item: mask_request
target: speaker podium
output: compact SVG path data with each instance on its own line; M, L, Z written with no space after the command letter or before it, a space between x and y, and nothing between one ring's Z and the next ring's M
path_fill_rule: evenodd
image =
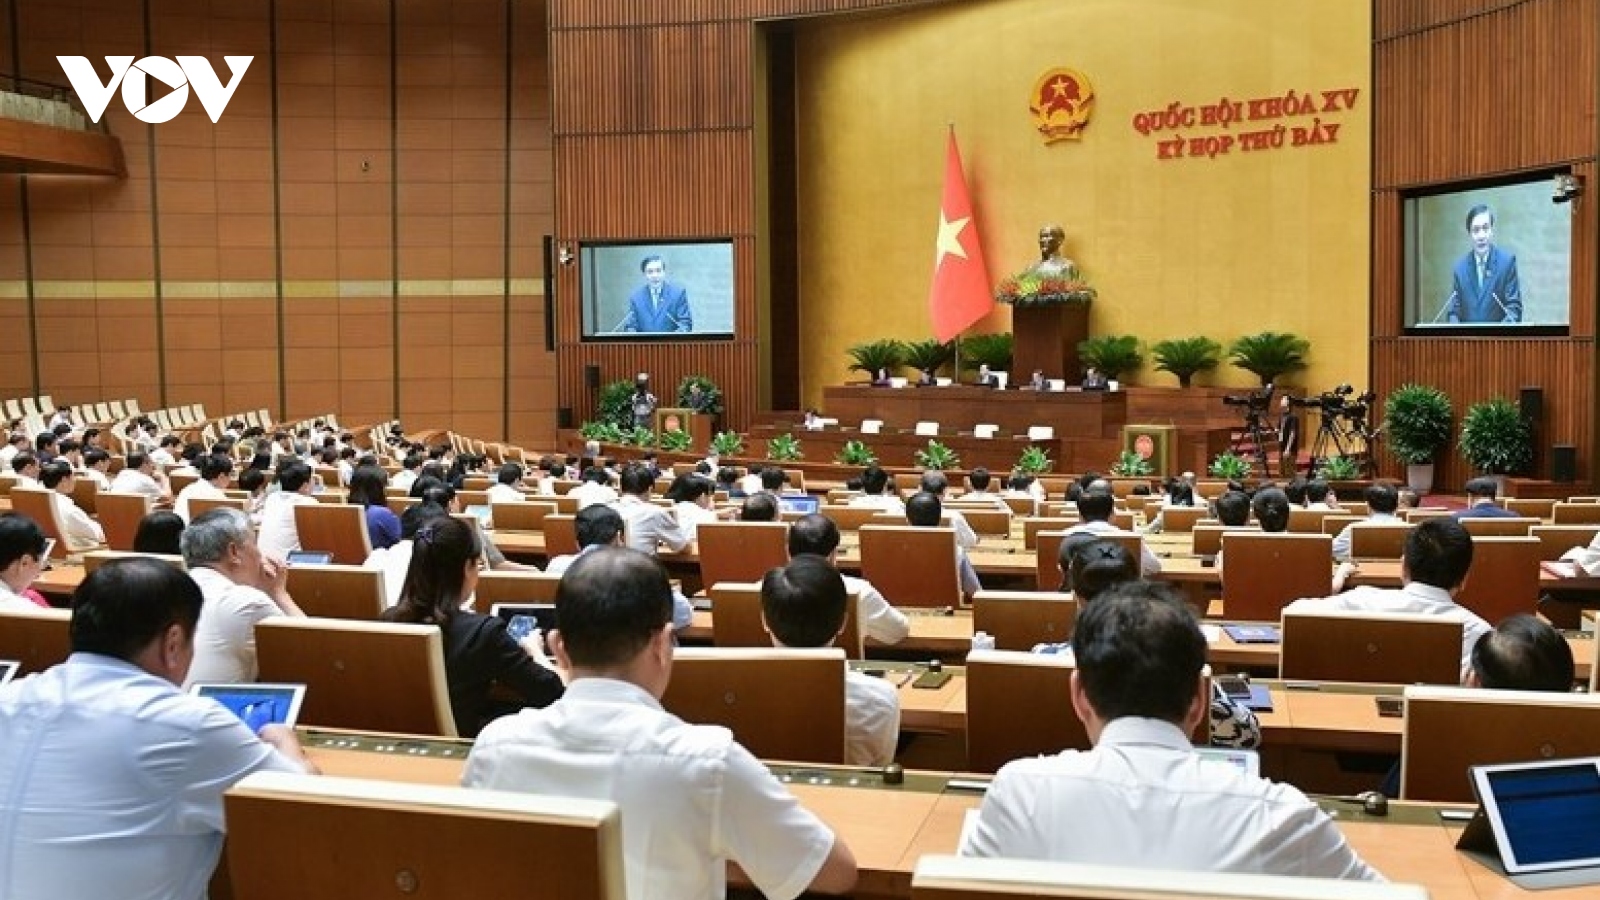
M667 432L684 431L691 436L691 452L708 452L714 426L714 416L701 413L689 408L662 408L657 409L655 413L655 430L658 447L662 435Z

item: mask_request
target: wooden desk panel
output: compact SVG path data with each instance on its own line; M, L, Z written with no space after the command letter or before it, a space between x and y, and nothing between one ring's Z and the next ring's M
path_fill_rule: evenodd
M921 855L954 853L965 816L982 803L980 794L920 789L912 787L853 787L791 783L791 789L804 805L828 823L853 851L861 871L856 897L909 898L910 875ZM1396 803L1395 808L1406 807L1412 823L1378 820L1340 809L1329 810L1355 851L1392 881L1425 885L1434 900L1520 900L1528 895L1497 874L1453 850L1458 828L1429 821L1429 805ZM433 784L458 784L463 762L318 747L308 751L325 774ZM1539 892L1540 900L1589 900L1593 888Z
M892 389L857 385L824 387L823 410L827 416L839 419L842 425L853 426L865 419L882 419L886 427L911 428L917 421L937 421L943 431L970 430L978 423L992 423L1009 432L1024 434L1030 426L1053 425L1059 438L1071 435L1103 439L1119 439L1121 427L1127 422L1127 395L1123 392L1043 392L1016 390L999 391L969 386Z

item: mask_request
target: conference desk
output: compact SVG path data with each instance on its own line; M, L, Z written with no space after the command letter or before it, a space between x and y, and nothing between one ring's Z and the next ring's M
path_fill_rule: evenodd
M974 627L972 611L965 609L945 611L906 610L909 622L909 635L898 644L884 645L868 637L865 644L870 658L878 656L937 658L947 662L960 662L970 649ZM1278 669L1280 645L1273 643L1245 643L1236 641L1221 627L1227 624L1261 624L1228 622L1207 619L1204 623L1208 641L1208 661L1218 673L1245 671L1256 673L1273 673ZM1594 632L1569 631L1564 633L1575 660L1578 681L1587 682L1596 654ZM680 640L689 644L710 645L713 641L713 610L697 608L690 626L679 633Z
M806 806L829 824L854 853L861 873L855 897L909 898L911 874L920 856L954 853L965 816L981 803L981 792L951 785L952 773L908 771L902 785L886 785L874 770L773 764L773 770ZM1357 853L1391 880L1425 885L1433 900L1510 900L1527 895L1505 878L1453 850L1460 826L1440 819L1440 806L1395 802L1388 818L1372 818L1344 804L1324 803ZM345 733L302 728L300 733L310 756L325 774L427 784L458 784L470 742ZM1595 896L1593 887L1539 893L1540 900L1578 900Z

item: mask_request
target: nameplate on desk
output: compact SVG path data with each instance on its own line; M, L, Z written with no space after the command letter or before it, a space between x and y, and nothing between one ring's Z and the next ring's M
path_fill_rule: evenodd
M1275 625L1226 625L1223 630L1237 643L1265 643L1276 644L1281 643L1282 637L1280 628Z

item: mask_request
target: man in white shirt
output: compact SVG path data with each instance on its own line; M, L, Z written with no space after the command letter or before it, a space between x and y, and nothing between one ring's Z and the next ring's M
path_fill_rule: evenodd
M37 488L41 487L39 480L42 466L38 458L31 452L25 451L17 454L11 459L11 467L17 482L17 486Z
M519 464L509 462L502 465L497 472L497 482L487 490L487 499L492 503L520 502L527 499L526 493L519 487L523 477L523 469Z
M148 454L136 451L127 454L124 467L112 480L112 491L122 493L138 493L150 496L157 505L166 505L172 502L172 494L167 476L158 469L153 459Z
M0 610L28 612L36 612L44 605L25 594L44 570L47 544L45 534L32 519L20 514L0 515Z
M190 575L201 588L205 601L194 637L195 651L187 683L234 683L255 681L258 675L254 630L257 622L278 615L297 617L305 615L286 592L287 566L280 560L265 558L258 547L248 515L237 509L223 507L206 511L183 530L179 544Z
M887 645L897 644L909 634L909 621L906 615L888 603L881 592L864 579L843 575L847 592L857 596L857 624L862 636ZM788 551L792 559L807 553L824 558L830 566L837 567L837 557L841 536L836 523L819 513L804 516L791 524L788 536Z
M615 508L603 504L583 508L575 516L574 527L579 553L560 555L550 559L545 570L548 575L561 575L581 558L604 549L623 546L624 521ZM681 630L693 623L693 604L675 587L673 593L674 606L672 624L675 631Z
M937 496L924 491L914 495L905 503L905 512L908 524L912 526L932 528L941 526L942 505ZM964 549L958 544L955 548L955 562L963 602L970 604L974 595L982 588L979 578Z
M12 460L15 456L29 448L30 443L26 435L20 433L12 432L8 437L6 445L0 449L0 465L9 468Z
M408 492L418 477L419 470L424 460L421 454L413 452L407 454L402 463L402 470L395 474L390 482L389 486Z
M46 466L41 476L41 483L44 488L52 492L51 501L69 553L77 554L100 547L106 542L102 527L77 505L72 496L76 482L75 473L70 463L59 459Z
M1189 735L1210 709L1209 685L1203 673L1208 646L1193 615L1168 588L1152 582L1133 582L1103 592L1078 615L1073 638L1077 666L1071 678L1070 700L1095 749L1013 761L1002 767L987 791L974 829L959 847L962 855L1048 860L1129 867L1382 880L1348 846L1336 825L1298 789L1247 775L1234 767L1205 762L1194 752ZM1063 704L1068 698L1042 698Z
M775 646L791 648L824 648L833 646L846 623L847 595L844 579L821 556L803 555L794 558L784 567L771 569L763 579L761 588L763 623ZM845 765L883 767L893 762L900 731L900 710L895 686L882 679L851 670L847 663L845 677Z
M1458 521L1448 517L1427 520L1415 526L1407 537L1401 563L1402 588L1396 589L1363 586L1326 598L1307 598L1294 601L1284 611L1309 612L1336 610L1433 615L1461 622L1463 630L1461 672L1470 670L1472 648L1479 638L1492 629L1486 621L1454 600L1466 578L1473 558L1472 537ZM1356 563L1340 563L1334 579L1340 585L1356 568Z
M625 545L641 552L654 554L663 546L672 552L680 552L689 545L690 539L679 525L670 510L654 505L649 499L654 486L654 477L644 465L632 462L622 470L620 482L623 496L613 505L625 522Z
M571 673L566 695L545 709L528 709L486 725L470 752L463 777L464 786L610 800L619 804L626 826L622 837L628 897L722 897L729 863L735 863L766 897L789 900L808 890L844 894L856 885L856 863L848 848L723 728L686 724L660 707L672 668L671 590L665 570L651 557L621 548L588 553L565 572L557 595L558 627L549 640L557 662Z
M231 458L221 454L206 454L197 459L198 478L183 488L178 494L174 503L174 512L187 523L192 520L190 502L196 499L226 499L225 487L231 481L234 466Z
M87 447L83 453L83 466L80 472L81 476L95 483L99 492L109 491L111 486L111 479L109 474L110 456L105 450L94 447Z
M1090 533L1100 535L1119 535L1132 533L1119 528L1109 521L1115 509L1115 497L1108 488L1101 488L1097 484L1083 491L1076 503L1082 521L1064 531L1064 537L1082 533ZM1159 574L1162 568L1161 563L1146 541L1142 548L1140 566L1143 577L1152 578Z
M289 553L301 549L294 512L296 506L319 502L311 495L313 487L312 474L309 466L298 460L285 460L277 470L278 491L267 496L263 504L258 540L260 550L270 558L286 559Z
M923 472L920 481L921 490L932 494L940 499L943 510L942 515L948 518L956 534L957 546L965 550L970 550L978 544L979 539L961 511L949 508L945 503L948 479L944 472L937 470L928 470Z
M1364 496L1370 512L1366 519L1346 525L1335 538L1332 544L1332 555L1335 560L1350 559L1354 530L1358 528L1381 527L1406 527L1407 523L1396 514L1399 500L1398 490L1394 485L1386 482L1376 482L1366 488Z
M1001 495L990 491L993 480L993 476L987 468L980 466L972 469L968 475L969 489L959 497L962 501L983 502L989 502L1002 509L1010 509Z
M179 453L182 447L182 440L175 435L166 435L160 439L159 446L148 455L157 464L161 466L172 466L177 464Z
M576 498L577 507L580 511L590 505L603 503L608 504L616 502L619 498L618 492L609 485L610 477L604 469L596 465L588 467L583 471L580 484L569 492L569 496Z
M0 834L4 834L5 864L0 866L0 895L10 900L100 900L108 897L203 899L223 843L223 792L252 771L314 771L289 727L267 724L256 732L214 700L187 695L178 689L188 672L196 623L203 605L201 591L187 575L164 562L136 558L110 562L89 575L75 593L69 660L41 674L0 687Z
M874 464L864 469L862 476L862 494L852 498L847 505L854 507L870 507L898 515L903 515L905 511L904 503L895 492L892 476Z

